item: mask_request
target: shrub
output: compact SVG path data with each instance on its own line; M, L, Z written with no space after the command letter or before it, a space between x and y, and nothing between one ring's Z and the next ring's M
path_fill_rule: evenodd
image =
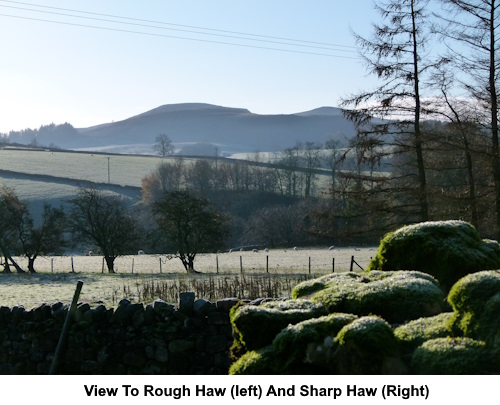
M451 329L456 333L464 336L483 340L493 345L500 347L500 271L482 271L465 277L458 281L452 288L448 296L448 302L451 304L454 311L454 316L449 323Z
M438 314L444 309L444 295L434 279L427 274L411 271L388 272L373 271L362 273L341 273L325 276L316 281L312 280L301 283L293 289L292 296L298 298L307 298L314 302L323 304L330 313L337 312L351 313L358 315L366 315L375 314L392 323L401 323L405 321Z
M465 221L438 221L436 222L427 222L406 226L384 236L377 252L368 266L368 270L381 270L385 271L404 270L418 270L432 275L439 281L443 289L448 291L455 282L469 273L500 267L500 246L496 241L482 240L474 227Z
M497 373L500 371L498 354L490 350L483 341L479 341L468 338L439 338L427 341L415 350L412 359L412 371L418 374L482 374Z
M258 375L281 374L281 370L279 368L280 362L276 360L272 346L268 346L258 350L247 352L243 355L235 362L230 366L229 373L231 375Z

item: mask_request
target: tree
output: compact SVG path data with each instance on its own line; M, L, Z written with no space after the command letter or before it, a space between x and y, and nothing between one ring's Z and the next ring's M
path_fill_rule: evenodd
M4 272L11 273L9 261L16 269L20 273L24 272L21 268L15 261L12 256L19 253L21 249L18 236L18 232L26 218L27 210L25 204L21 202L13 190L3 186L0 192L0 251L4 258Z
M211 252L220 249L228 234L228 220L224 215L212 208L208 200L204 198L195 196L185 191L178 192L168 192L164 194L163 198L153 204L153 213L157 222L159 230L164 237L167 247L176 251L175 256L179 258L188 273L195 273L194 266L194 259L198 253Z
M453 60L455 66L462 73L460 82L463 89L476 101L483 113L481 121L485 130L490 135L490 161L494 185L495 229L496 235L500 240L500 163L498 101L498 79L500 72L500 64L497 59L500 43L499 39L500 29L500 2L496 0L440 0L447 12L440 16L442 24L440 31L448 44L448 54L446 59Z
M153 148L157 154L158 154L162 157L165 157L169 155L173 154L174 150L173 144L171 140L167 134L162 133L156 136L155 141Z
M375 24L373 38L368 40L356 34L356 39L362 50L362 55L370 73L375 74L383 83L375 90L361 93L343 101L344 114L356 124L358 145L365 151L360 158L367 161L379 159L379 153L387 153L387 145L396 148L399 153L411 152L415 163L415 173L409 174L408 180L415 178L418 186L411 198L418 202L416 219L426 221L430 217L427 198L427 183L423 152L424 136L421 127L422 114L425 107L421 97L423 77L431 67L437 65L423 59L428 31L426 23L428 18L426 11L428 0L384 0L376 3L375 7L384 22L379 25ZM374 122L373 116L380 118L390 118L394 120L391 124L384 122ZM413 187L407 187L407 191L412 191Z
M22 226L19 229L19 239L21 243L22 251L28 259L28 271L35 274L34 262L38 256L43 255L60 253L61 248L65 246L64 232L65 226L65 216L62 208L55 208L45 203L43 210L41 222L39 226L35 226L29 212L21 223Z
M71 205L69 220L69 226L75 241L89 243L99 248L104 257L109 272L114 273L114 262L117 257L137 250L137 245L141 234L139 225L122 199L92 188L93 189L81 189L76 197L70 201Z

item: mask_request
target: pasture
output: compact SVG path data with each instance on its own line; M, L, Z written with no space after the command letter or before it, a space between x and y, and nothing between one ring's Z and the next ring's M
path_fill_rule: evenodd
M169 259L164 255L149 255L123 256L116 260L116 274L108 274L102 266L102 256L63 256L38 258L35 264L38 274L0 274L0 306L12 307L22 305L27 309L45 303L51 303L59 301L69 303L72 298L77 281L81 279L84 283L80 300L95 305L102 303L108 308L115 307L122 298L126 298L133 302L141 302L148 303L160 298L175 304L181 291L195 291L198 298L213 300L232 297L253 299L263 297L278 297L289 296L292 288L306 278L326 274L332 272L332 259L335 258L335 272L349 271L352 256L364 269L377 248L338 248L331 250L324 248L312 248L295 251L291 249L254 252L253 251L198 255L194 267L203 274L195 275L187 275L179 259ZM19 257L19 263L25 268L25 259ZM269 257L268 273L266 273L267 257ZM309 274L309 258L311 258L311 274ZM355 265L354 271L362 270ZM217 261L220 267L217 274ZM243 269L241 273L240 256Z

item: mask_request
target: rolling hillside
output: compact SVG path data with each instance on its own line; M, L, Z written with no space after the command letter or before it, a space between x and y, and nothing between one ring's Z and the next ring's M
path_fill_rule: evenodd
M214 148L205 145L214 145L220 154L227 155L244 152L275 152L293 146L298 142L323 142L333 137L344 141L354 135L354 126L342 116L340 109L331 107L323 107L310 111L285 115L261 115L252 113L246 109L224 107L198 103L179 104L165 105L124 120L81 129L66 128L66 133L45 131L36 135L36 142L41 145L54 144L65 149L74 149L121 153L151 153L155 137L161 133L166 133L173 141L177 150L184 154L190 154L189 149L195 144L204 144L208 155L214 154ZM31 132L23 136L31 139L22 139L22 135L10 141L28 143L34 139ZM199 150L193 154L200 154Z

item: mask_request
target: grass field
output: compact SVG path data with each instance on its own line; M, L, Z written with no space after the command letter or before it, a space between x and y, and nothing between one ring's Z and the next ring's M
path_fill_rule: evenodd
M282 250L272 250L268 252L241 252L199 255L195 263L195 268L204 274L193 276L187 276L178 258L169 260L164 256L147 255L127 256L116 259L117 274L102 273L102 256L73 256L73 264L75 273L71 273L71 256L48 258L40 258L35 262L38 274L0 274L0 306L12 306L22 305L27 309L43 303L52 303L57 301L70 302L78 279L84 283L80 300L96 305L102 303L109 307L115 307L121 298L127 298L134 302L151 302L155 299L161 298L173 303L177 302L179 291L195 291L198 297L212 300L233 297L254 299L263 296L289 296L292 287L309 276L309 257L311 257L311 277L332 272L332 258L335 258L335 272L349 271L352 256L364 269L375 252L375 248L341 248L332 250L324 249ZM266 275L266 256L269 256L269 273ZM243 278L240 271L240 255L243 263ZM219 274L217 274L217 257L219 262ZM25 265L24 261L20 258L20 264ZM362 270L355 265L354 270ZM162 265L160 274L160 260Z

